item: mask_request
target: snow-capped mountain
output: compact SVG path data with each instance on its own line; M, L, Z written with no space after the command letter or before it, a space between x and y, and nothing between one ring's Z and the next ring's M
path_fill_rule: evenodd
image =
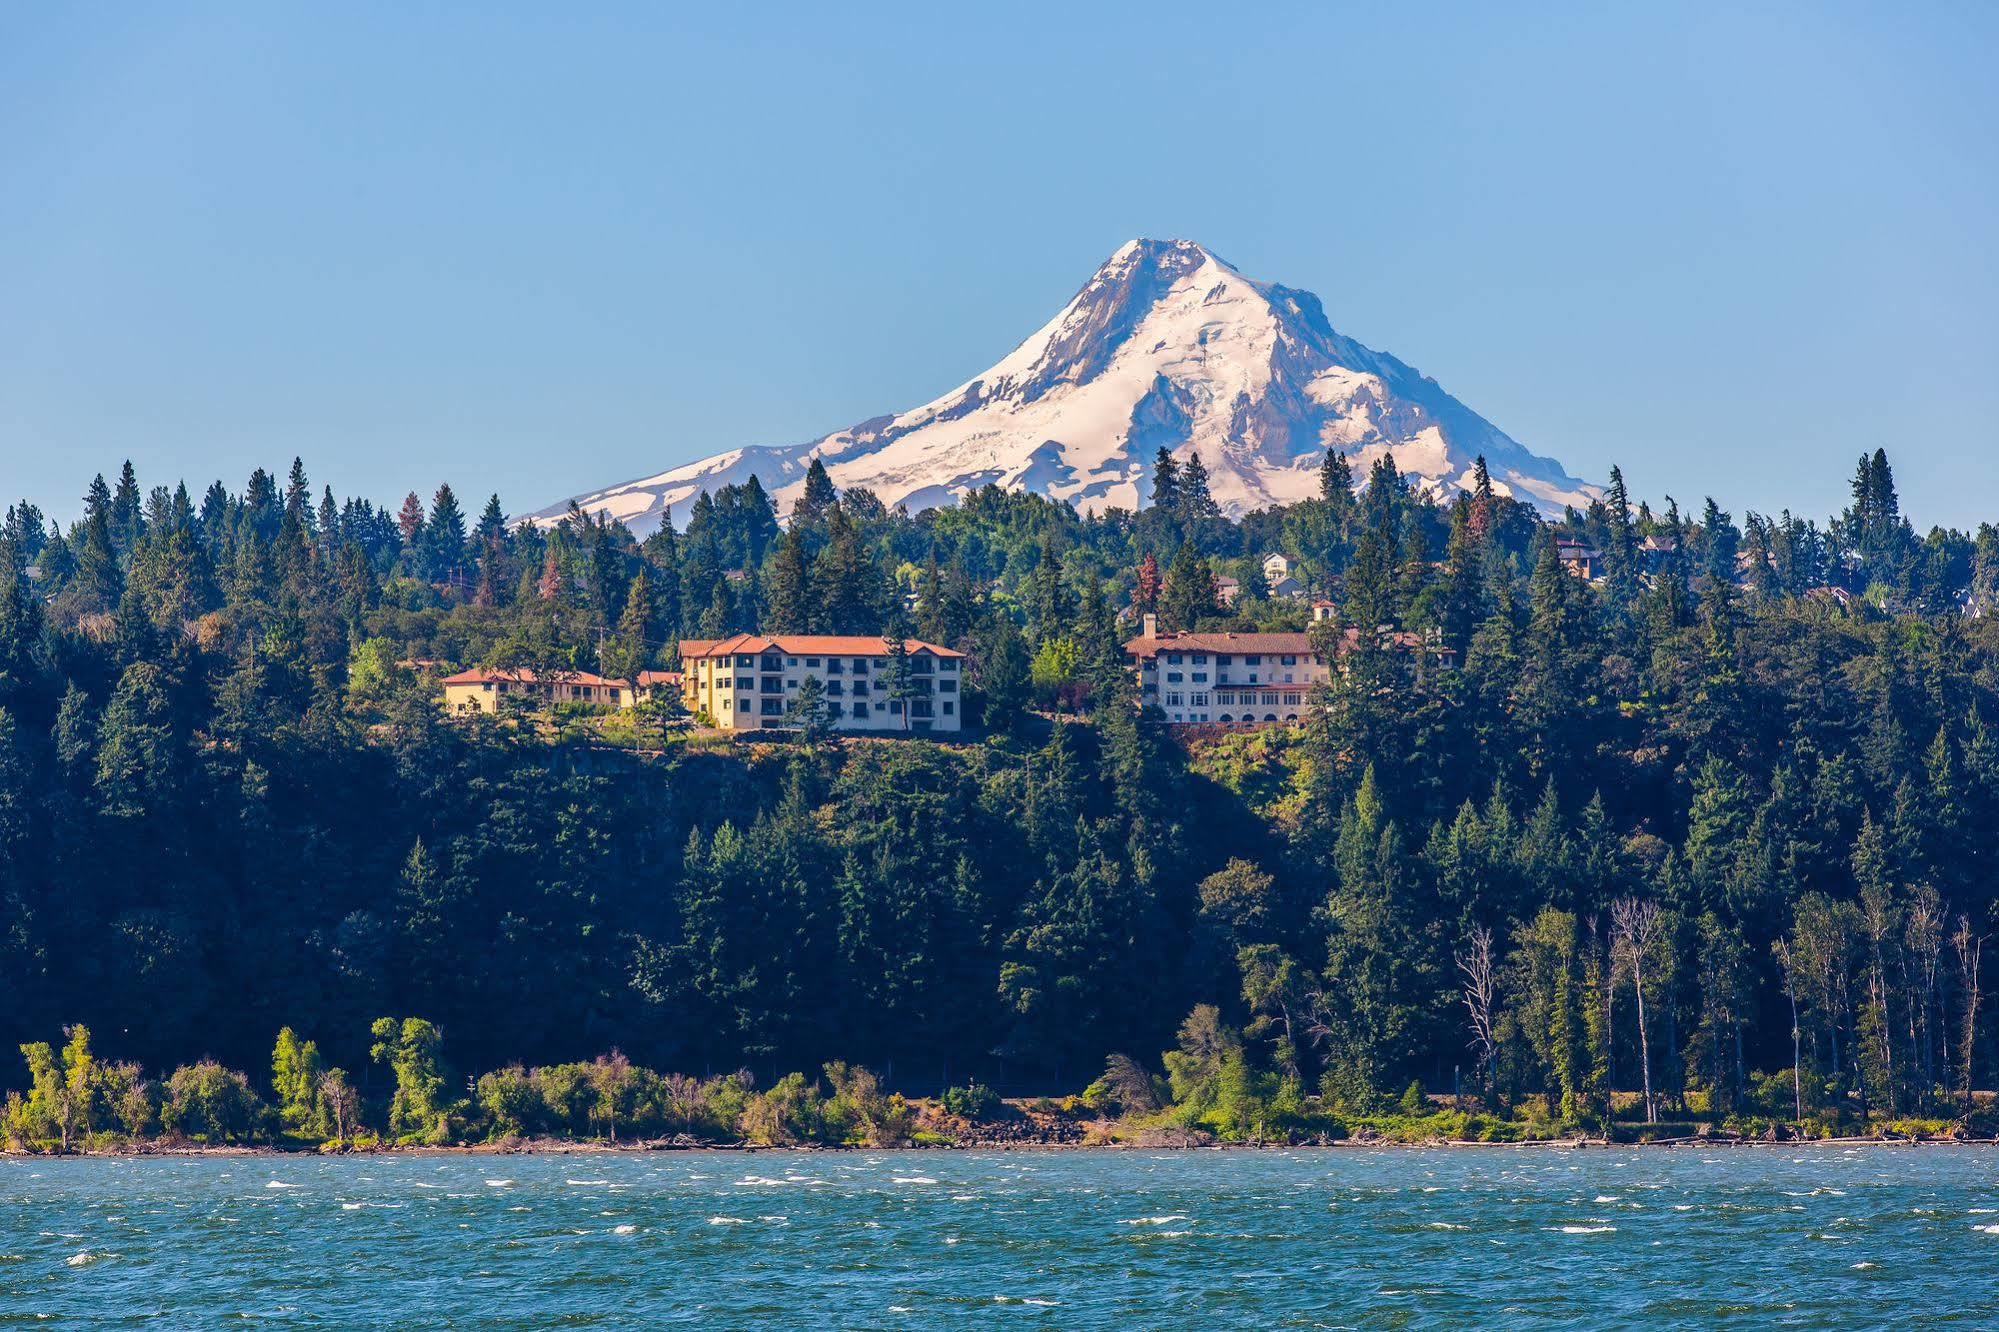
M1484 454L1496 487L1551 512L1586 503L1598 490L1529 451L1408 365L1336 332L1312 293L1250 279L1195 242L1138 239L1121 246L1056 316L992 368L925 405L791 446L741 448L575 498L585 511L606 513L644 535L670 513L678 526L698 493L758 476L785 512L816 457L839 488L866 487L887 504L917 509L945 504L992 481L1087 507L1137 509L1148 496L1153 458L1162 445L1184 460L1197 452L1209 470L1212 494L1231 515L1315 495L1325 447L1346 451L1358 482L1382 453L1440 497L1469 485L1474 458ZM529 517L546 522L568 511L566 501Z

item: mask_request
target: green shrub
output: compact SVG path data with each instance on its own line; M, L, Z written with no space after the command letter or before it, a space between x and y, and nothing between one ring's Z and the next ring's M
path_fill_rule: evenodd
M994 1117L1000 1107L1000 1098L991 1088L983 1084L972 1083L962 1087L954 1086L945 1089L940 1097L943 1108L946 1112L974 1122L986 1121Z

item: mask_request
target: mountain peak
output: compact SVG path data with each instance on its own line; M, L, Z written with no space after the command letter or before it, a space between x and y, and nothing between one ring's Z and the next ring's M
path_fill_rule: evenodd
M950 503L987 483L1030 490L1083 507L1137 509L1149 495L1153 460L1159 448L1204 459L1215 498L1233 515L1314 495L1325 449L1348 453L1360 478L1382 455L1440 499L1470 485L1473 460L1484 454L1497 488L1554 513L1600 492L1530 452L1411 367L1334 331L1312 293L1252 280L1195 240L1137 237L1118 247L1054 318L985 372L925 405L792 446L743 448L575 499L580 506L649 532L668 516L681 521L698 493L758 477L784 508L796 494L812 461L822 461L837 486L867 488L886 503L915 509ZM567 500L530 517L550 521L567 512Z

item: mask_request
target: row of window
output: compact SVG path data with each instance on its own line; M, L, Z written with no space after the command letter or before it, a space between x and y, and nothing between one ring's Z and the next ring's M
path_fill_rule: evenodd
M761 677L760 693L776 694L799 689L801 681L773 676ZM734 689L747 692L758 689L758 677L738 677L733 680ZM944 679L935 682L936 691L942 693L955 693L957 688L956 679ZM845 683L839 680L826 681L826 693L834 696L845 694ZM930 680L911 681L911 688L927 694L933 688ZM872 686L875 692L887 692L891 687L887 680L875 679ZM858 694L870 688L866 680L856 680L853 685L854 692ZM727 689L731 687L731 678L722 676L716 682L716 689Z
M1168 670L1165 674L1165 679L1168 684L1187 682L1194 684L1206 684L1210 682L1209 673L1205 671L1194 671L1187 673L1185 678L1180 671ZM1250 672L1245 680L1241 682L1253 685L1260 683L1257 672ZM1231 683L1226 672L1217 673L1214 683L1225 684ZM1294 672L1284 671L1282 683L1294 683Z
M857 719L864 719L870 716L870 703L856 700L848 704L830 701L826 704L828 716L834 719L850 716ZM913 700L910 705L910 717L915 718L929 718L936 715L955 716L955 702L950 700L941 701L941 713L933 713L932 704L926 700ZM782 717L788 712L783 700L767 698L763 700L758 714L765 717ZM875 709L890 715L901 716L901 705L900 701L890 701L884 704L874 705ZM738 712L751 713L751 699L743 698L738 701Z
M1239 697L1242 705L1282 706L1296 708L1304 702L1301 692L1265 691L1241 691ZM1179 691L1167 691L1164 695L1164 708L1173 709L1187 706L1201 709L1210 705L1210 694L1199 690L1187 695ZM1212 695L1215 706L1236 706L1239 694L1234 691L1221 691Z
M1191 664L1196 665L1208 665L1210 654L1203 652L1168 652L1163 655L1169 665ZM1297 665L1300 654L1244 654L1241 663L1246 666L1257 666L1263 664L1264 655L1271 655L1274 663L1288 666ZM1233 654L1214 654L1213 661L1216 666L1227 666L1233 664ZM1306 654L1312 663L1318 663L1318 654Z
M753 668L761 664L762 670L773 671L803 666L810 671L822 669L822 657L789 657L773 654L760 657L753 654L738 654L733 662L739 668ZM887 670L887 657L865 658L830 657L824 659L824 669L831 674L849 673L866 674L871 661L875 671ZM910 670L919 673L932 673L933 669L954 674L958 668L956 658L934 658L926 654L907 657Z

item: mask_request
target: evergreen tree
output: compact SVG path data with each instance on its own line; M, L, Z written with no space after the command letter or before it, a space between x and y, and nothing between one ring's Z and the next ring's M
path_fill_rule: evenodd
M1182 515L1182 490L1179 466L1169 448L1161 447L1155 455L1151 485L1151 507L1170 521L1177 523Z
M838 501L839 496L821 459L815 457L809 465L802 490L791 511L790 518L794 528L809 527L823 522Z

